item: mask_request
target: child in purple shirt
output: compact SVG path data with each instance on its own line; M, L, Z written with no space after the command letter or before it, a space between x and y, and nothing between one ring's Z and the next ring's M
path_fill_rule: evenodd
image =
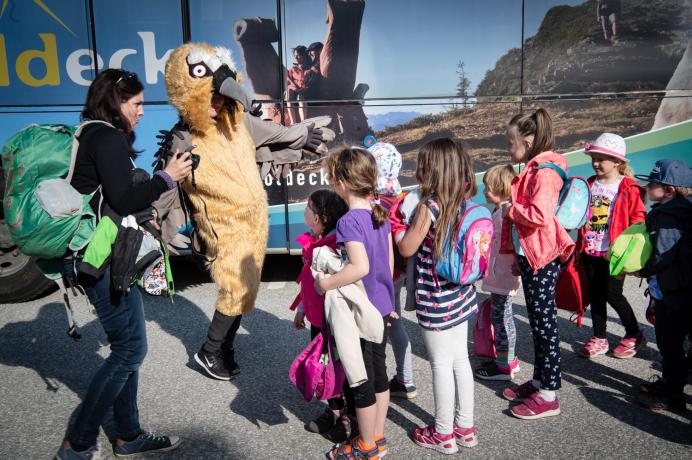
M392 279L394 262L391 234L387 211L378 204L371 204L372 197L378 202L376 187L378 171L374 157L366 150L358 148L345 148L329 155L325 161L324 168L335 192L347 203L349 210L337 223L337 243L342 247L342 255L347 262L341 271L329 277L321 277L316 280L315 287L318 293L337 288L362 280L369 299L382 315L385 324L390 315L394 316L394 292ZM353 388L346 386L344 390L348 410L354 407L360 435L343 444L334 446L327 456L331 459L346 459L375 458L387 452L387 444L383 434L389 401L389 381L387 377L385 357L386 333L381 343L375 343L361 339L360 343L368 380Z

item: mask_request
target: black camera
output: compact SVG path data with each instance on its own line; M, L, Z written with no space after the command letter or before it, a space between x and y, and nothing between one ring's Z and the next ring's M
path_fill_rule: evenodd
M191 145L182 152L177 153L177 158L180 158L184 153L188 152L192 155L190 155L190 159L192 162L192 167L193 171L196 170L199 165L201 158L200 156L192 152L193 149L196 148L196 145Z

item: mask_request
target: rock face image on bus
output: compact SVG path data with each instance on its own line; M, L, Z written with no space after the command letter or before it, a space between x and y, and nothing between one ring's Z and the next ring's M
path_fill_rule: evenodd
M590 158L582 153L584 145L607 131L626 138L628 159L636 173L647 173L657 158L666 157L690 162L692 143L692 45L688 33L692 24L692 4L687 0L627 1L606 17L599 14L593 1L541 1L490 0L485 2L374 0L329 0L306 2L259 0L251 2L158 0L110 2L102 0L0 2L0 146L30 124L77 126L89 83L102 69L119 68L136 73L144 84L145 113L136 130L137 166L151 173L156 164L160 130L170 131L179 120L177 112L169 103L164 79L166 62L173 50L187 41L229 49L250 106L247 116L260 121L272 135L253 139L257 147L256 165L268 197L268 253L300 253L297 237L308 230L302 220L308 194L329 185L320 164L327 151L342 146L368 146L375 142L391 144L403 157L398 178L405 192L416 185L415 170L419 147L434 138L450 137L463 141L472 156L480 185L483 172L493 165L510 162L505 134L507 122L516 114L544 107L553 117L557 151L567 155L571 175L591 176ZM4 215L0 232L0 303L23 301L44 294L53 285L10 237ZM170 246L172 254L190 255L190 232L195 222L183 219ZM319 142L307 142L316 128ZM0 190L7 191L4 171ZM482 192L474 199L483 203Z

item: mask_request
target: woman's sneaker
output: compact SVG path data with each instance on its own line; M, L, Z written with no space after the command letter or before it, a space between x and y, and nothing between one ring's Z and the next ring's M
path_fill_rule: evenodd
M453 454L458 452L458 448L454 433L443 435L436 432L434 425L415 429L413 436L414 442L420 446L431 449L444 454Z
M136 456L145 453L150 453L171 451L179 447L181 440L176 436L157 436L151 433L141 432L134 440L127 442L122 445L113 444L113 452L115 457L120 458L127 458Z
M395 397L407 399L411 399L415 398L417 394L417 390L415 385L411 384L405 384L400 382L396 376L390 380L389 385L389 389L391 397Z
M542 398L538 392L534 393L521 404L516 406L511 409L511 413L516 417L522 419L529 420L559 415L560 413L560 408L559 401L557 397L552 401L547 401Z
M642 332L640 332L636 335L631 337L625 336L619 343L613 351L613 356L622 359L626 359L634 357L639 349L647 342Z
M475 376L484 380L495 380L508 381L513 379L515 373L519 372L518 360L516 360L507 368L501 368L494 362L489 362L484 364L475 371Z
M89 448L83 451L76 451L71 448L65 447L64 443L55 456L53 460L97 460L100 458L98 448L96 445Z
M587 358L593 358L600 355L605 355L609 350L609 345L607 339L603 338L603 339L593 336L584 346L581 351L581 355Z
M478 440L477 433L475 427L467 428L462 428L455 422L453 426L453 434L455 438L458 445L462 447L470 448L475 446L478 444Z
M509 401L522 401L529 397L533 394L538 392L538 390L533 384L531 380L529 380L521 385L517 386L516 385L505 388L502 393L503 397Z

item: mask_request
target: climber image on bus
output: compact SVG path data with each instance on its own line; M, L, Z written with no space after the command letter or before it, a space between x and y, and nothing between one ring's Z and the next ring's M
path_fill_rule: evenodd
M8 199L18 178L7 171L19 149L18 139L36 139L21 131L32 124L69 136L79 124L88 86L98 73L109 68L135 73L144 86L144 114L136 129L134 166L153 174L164 167L172 154L186 151L196 155L197 166L187 185L160 198L161 227L170 257L196 257L200 252L189 195L194 195L193 181L202 188L206 157L176 107L166 83L166 67L173 51L185 43L206 43L214 52L189 54L189 74L220 75L215 93L233 101L254 148L255 162L249 174L258 176L267 198L267 253L301 254L296 238L309 229L302 220L307 197L316 190L330 187L320 164L329 150L343 146L368 147L376 143L390 144L402 156L398 179L405 192L416 186L415 170L419 148L433 138L448 137L461 140L473 158L477 181L482 188L482 173L494 165L508 163L506 124L515 114L543 107L553 115L557 151L566 155L571 175L591 176L591 161L582 148L603 132L614 132L626 139L628 160L635 171L648 172L657 158L688 160L692 141L692 44L686 36L692 8L671 0L653 5L643 0L623 2L560 1L530 2L489 1L471 7L468 1L440 0L430 4L392 0L326 0L307 2L260 0L250 2L153 0L113 2L90 0L68 2L44 1L0 2L0 144L3 148L0 182L4 204L0 232L0 303L25 301L44 294L53 286L32 255L22 251L7 210L18 204ZM56 149L36 149L31 165L39 164ZM482 192L474 200L484 203Z

